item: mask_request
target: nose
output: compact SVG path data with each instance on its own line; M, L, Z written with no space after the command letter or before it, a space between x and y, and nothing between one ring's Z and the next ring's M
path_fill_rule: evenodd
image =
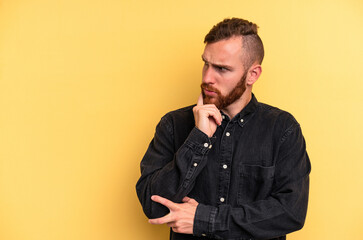
M215 83L215 80L213 70L210 66L206 65L203 67L202 78L202 82L207 84L211 84Z

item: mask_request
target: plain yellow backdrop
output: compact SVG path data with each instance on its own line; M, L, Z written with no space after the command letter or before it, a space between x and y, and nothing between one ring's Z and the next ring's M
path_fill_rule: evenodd
M312 164L310 201L306 224L302 230L290 235L289 239L300 240L313 239L362 239L363 200L362 159L363 86L362 82L363 4L362 0L337 0L217 1L207 0L195 1L67 0L61 1L39 0L1 0L0 5L0 240L65 240L168 239L168 228L164 226L150 226L143 214L135 193L135 184L140 174L139 163L153 135L156 124L166 112L195 103L200 89L203 43L204 36L214 24L227 17L241 17L257 23L266 51L262 76L253 88L258 100L279 107L292 113L302 126Z

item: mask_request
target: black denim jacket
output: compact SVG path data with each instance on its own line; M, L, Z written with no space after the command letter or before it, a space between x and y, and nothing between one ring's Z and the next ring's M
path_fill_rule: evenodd
M292 115L277 108L258 102L253 94L251 100L245 108L231 120L222 113L223 121L211 139L195 127L192 106L173 111L165 115L157 125L155 135L141 163L141 176L136 186L137 194L142 205L144 212L148 218L157 218L167 214L169 209L149 199L153 195L159 195L175 202L181 202L183 197L188 196L199 202L196 212L194 223L193 235L181 234L171 232L170 239L285 239L286 234L302 228L304 223L307 209L309 184L310 163L302 133L299 125Z

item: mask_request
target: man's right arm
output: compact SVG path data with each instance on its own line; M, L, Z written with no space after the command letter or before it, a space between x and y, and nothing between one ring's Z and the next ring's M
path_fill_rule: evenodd
M151 200L151 195L158 195L178 203L192 190L196 178L206 164L205 156L209 151L211 144L209 137L196 127L192 128L184 143L177 150L174 139L175 135L174 131L173 122L170 114L166 114L157 125L155 135L144 157L141 162L141 176L136 185L137 194L147 218L155 218L163 216L169 212L167 208Z

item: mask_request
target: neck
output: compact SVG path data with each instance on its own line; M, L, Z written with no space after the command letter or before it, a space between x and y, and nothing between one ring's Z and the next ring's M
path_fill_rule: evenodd
M246 90L239 99L225 108L221 110L229 117L229 119L233 119L250 101L252 97L252 93L246 89Z

